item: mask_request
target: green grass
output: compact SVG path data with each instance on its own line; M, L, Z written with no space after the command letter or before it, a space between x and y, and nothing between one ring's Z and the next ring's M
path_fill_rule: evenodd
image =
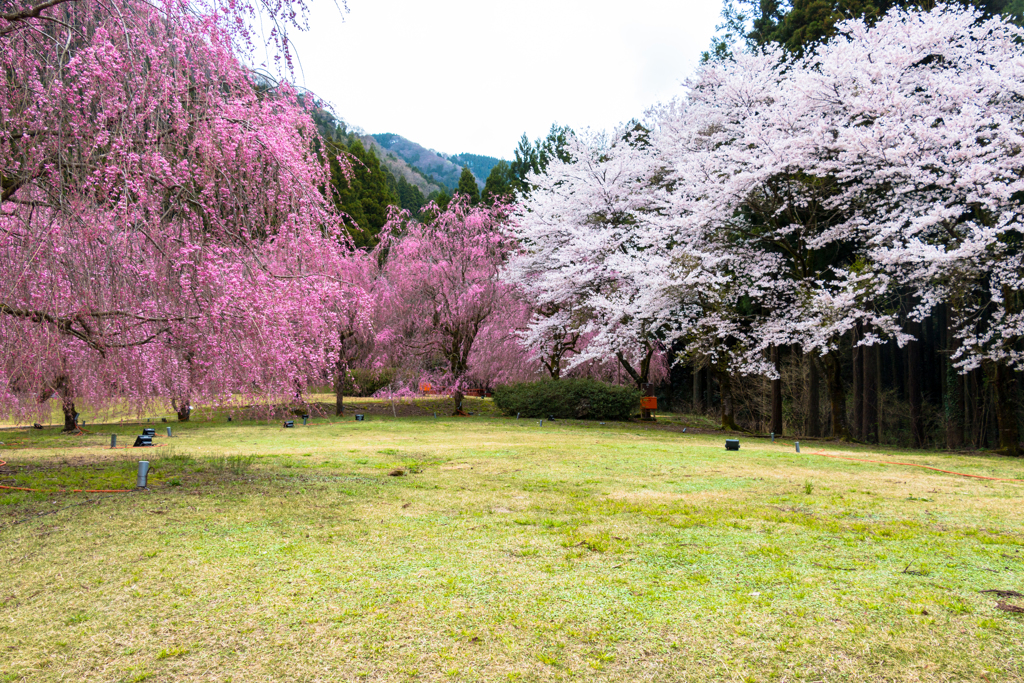
M788 442L743 438L740 452L726 452L720 435L697 435L633 424L519 421L487 416L489 402L481 401L475 417L434 417L427 402L424 417L390 418L390 403L364 403L369 421L317 419L312 426L283 429L279 422L197 422L173 426L176 436L157 449L110 451L108 426L78 437L31 429L0 431L1 484L43 488L45 493L0 491L0 681L591 681L927 681L1024 679L1024 615L998 610L991 589L1024 591L1024 546L1020 503L1024 485L963 478L920 469L827 459L816 451L885 460L870 449L804 442L798 455ZM998 457L886 451L896 459L986 476L1024 479L1024 462ZM131 488L142 456L153 463L149 492L100 495L54 493L63 488ZM114 428L127 439L139 425Z

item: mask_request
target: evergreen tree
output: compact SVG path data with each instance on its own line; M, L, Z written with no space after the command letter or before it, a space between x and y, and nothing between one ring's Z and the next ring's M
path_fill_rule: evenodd
M387 219L388 206L400 204L400 199L390 185L394 185L394 179L389 180L390 172L380 162L373 149L367 149L356 135L349 134L342 140L331 140L327 142L331 171L331 183L336 208L348 216L347 227L356 246L362 248L372 248L378 241L377 235ZM347 177L337 159L338 155L347 155L351 161L351 175Z
M434 202L442 213L447 209L449 203L452 199L452 197L442 190L433 192L428 196L428 202Z
M418 213L427 200L419 188L400 176L397 180L397 192L399 199L401 208L409 211L414 214Z
M492 169L486 180L482 194L484 202L490 205L500 198L509 198L514 195L517 178L514 174L509 163L503 160L496 164Z
M564 162L572 161L568 149L568 140L573 130L567 126L560 126L555 122L545 138L539 138L531 144L526 134L523 134L515 151L515 159L510 165L511 171L514 178L513 184L516 191L523 195L528 194L529 188L526 178L531 173L540 174L544 172L552 159L558 159Z
M468 167L463 167L460 177L457 189L457 193L466 196L470 201L472 205L478 204L480 200L480 192L474 176Z

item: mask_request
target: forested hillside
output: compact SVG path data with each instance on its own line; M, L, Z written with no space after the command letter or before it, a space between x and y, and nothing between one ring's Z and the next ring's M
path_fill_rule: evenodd
M426 148L397 134L385 133L371 136L380 146L422 173L425 177L446 188L449 192L457 190L463 166L468 167L473 174L478 185L483 186L487 176L499 160L491 157L465 153L449 157Z

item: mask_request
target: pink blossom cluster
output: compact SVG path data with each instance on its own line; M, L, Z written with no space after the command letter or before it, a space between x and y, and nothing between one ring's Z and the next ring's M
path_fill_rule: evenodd
M0 153L0 413L25 417L37 410L40 401L56 393L69 409L77 399L96 407L113 402L141 407L159 397L182 407L199 400L226 400L236 393L295 396L324 365L324 350L347 311L352 266L336 216L322 191L328 179L324 160L315 155L316 128L293 88L253 74L240 61L239 45L248 41L247 19L267 11L283 26L302 14L300 5L189 4L176 0L155 5L137 0L78 0L16 7L0 17Z

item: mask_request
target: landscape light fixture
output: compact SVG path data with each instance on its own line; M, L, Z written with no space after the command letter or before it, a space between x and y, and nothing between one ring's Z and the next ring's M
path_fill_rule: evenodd
M796 453L800 453L800 444L797 440L797 442L795 442L795 451Z
M141 435L136 437L133 447L153 447L152 436L148 435Z
M111 449L116 448L117 435L116 434L111 434L111 440L110 445Z
M542 418L539 422L539 426L541 426L541 428L543 424L543 420Z
M137 488L142 489L147 488L147 480L150 464L148 461L139 461L138 465L137 482Z
M294 428L294 421L285 421L284 424L284 428Z
M307 425L307 421L309 417L309 415L307 414L303 414L305 415L302 415L303 424L304 426Z
M775 441L775 435L773 431L770 435L771 441L773 444Z
M232 422L232 417L229 415L227 418L227 422Z
M172 437L172 429L169 425L166 429L167 435L168 437Z
M727 439L725 442L725 446L726 450L734 451L738 451L740 447L739 440L735 439Z
M686 433L687 432L687 428L683 426L682 433Z
M155 428L144 428L142 434L145 436L154 437L155 435Z
M358 421L363 421L366 419L365 418L364 414L356 414L355 416L355 420Z

